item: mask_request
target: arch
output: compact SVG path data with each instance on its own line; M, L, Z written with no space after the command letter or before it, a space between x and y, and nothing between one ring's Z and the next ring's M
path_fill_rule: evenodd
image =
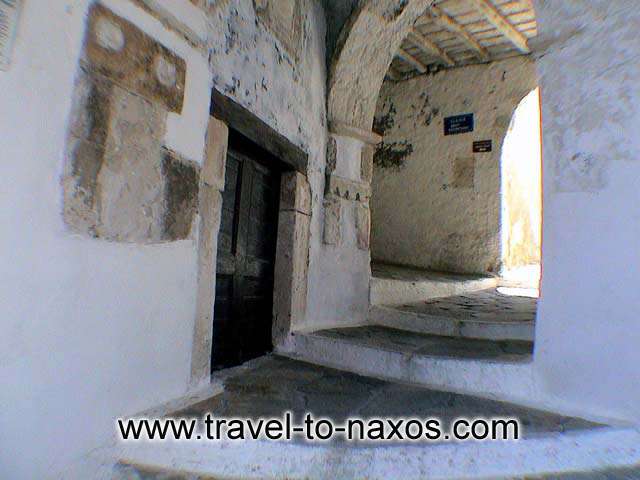
M434 0L366 0L354 13L342 31L331 66L328 96L328 114L331 127L344 126L366 131L371 131L378 96L386 73L397 50L417 19L432 4Z

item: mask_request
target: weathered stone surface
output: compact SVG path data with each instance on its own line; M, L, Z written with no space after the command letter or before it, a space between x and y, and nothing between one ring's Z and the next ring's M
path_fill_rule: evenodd
M162 238L163 187L160 165L155 162L149 162L149 153L134 147L130 147L106 154L99 176L99 222L96 229L97 237L115 241L144 243Z
M279 216L275 270L274 301L273 311L274 315L273 334L274 345L279 345L286 341L288 334L299 324L304 320L306 307L309 254L310 224L310 217L296 210L281 210Z
M102 146L70 136L67 145L67 162L66 171L62 181L64 196L64 221L74 231L92 236L96 235L96 227L99 221L99 215L96 203L97 193L97 178L103 162L105 152Z
M296 172L284 172L281 178L280 210L285 211L290 210L299 212L306 215L311 215L311 193L309 183L306 176Z
M338 44L331 69L328 98L329 120L361 129L370 131L372 124L379 92L382 82L395 53L418 17L424 13L425 5L422 0L407 0L402 11L383 16L379 12L395 12L398 5L397 0L382 0L364 3L352 16Z
M327 179L326 192L327 195L332 195L349 200L365 202L371 197L371 190L370 186L364 183L348 179L335 175L329 175Z
M323 240L325 244L339 246L341 242L341 199L334 195L325 196L324 207L325 214L324 221L324 227Z
M283 411L291 411L294 419L302 419L309 411L316 416L340 421L352 416L366 419L388 417L440 418L444 429L458 418L471 415L482 418L517 417L523 425L523 438L544 432L562 434L569 431L598 428L597 424L576 418L558 415L494 400L381 380L276 356L270 356L232 373L224 378L224 392L170 415L179 418L200 418L207 413L220 417L247 417L252 418L281 417ZM324 331L317 333L323 337L340 339L344 343L357 342L396 351L415 351L433 344L437 338L376 327L360 327ZM498 356L521 350L527 355L530 345L510 347L500 343L491 349ZM455 353L463 357L465 353L472 354L464 345ZM454 348L460 342L452 341L449 348ZM478 342L483 347L492 342ZM341 442L336 436L332 441ZM365 337L371 333L371 340Z
M214 117L210 117L207 132L206 146L204 163L202 171L203 182L207 185L216 187L219 191L223 191L225 182L225 169L228 143L229 131L228 126L223 122Z
M170 111L178 112L182 111L186 73L186 65L185 61L127 21L117 16L97 2L91 9L89 16L89 23L85 44L84 63L86 67L107 77L119 85L150 100L161 103Z
M70 127L70 133L78 138L103 146L107 144L106 143L111 113L110 103L114 85L102 77L91 73L85 69L80 69L75 88Z
M163 150L167 109L178 112L182 109L186 63L136 27L97 3L90 11L82 61L75 89L67 149L67 159L63 181L65 222L73 231L114 241L147 243L188 238L197 206L198 167L181 161Z
M125 90L115 85L109 102L110 106L108 130L105 146L108 152L115 152L129 148L134 148L148 154L150 163L157 159L164 138L165 130L166 112L148 100Z
M222 193L215 187L205 184L202 177L199 196L198 280L196 319L194 329L194 339L198 339L193 344L191 368L191 384L196 385L209 378L210 372L213 318L215 294L215 279L218 238L221 217L222 201Z
M300 53L302 34L302 17L301 2L293 2L290 0L254 0L257 17L270 29L291 55L298 57Z
M367 184L371 184L373 176L373 162L375 147L369 145L365 145L362 150L361 157L361 167L360 171L361 181Z
M186 239L189 235L197 209L199 174L198 165L180 159L175 153L165 150L162 165L162 170L166 180L165 198L166 208L164 212L163 229L164 238L170 240Z
M337 162L337 143L335 138L331 134L328 139L327 145L326 162L326 171L325 169L327 175L333 174L336 168Z
M361 202L355 205L356 223L356 236L358 248L362 250L368 250L370 243L370 234L371 216L369 207Z
M475 157L463 157L461 158L456 158L453 163L453 168L451 184L452 188L465 189L474 189L475 169Z
M501 260L501 215L502 191L501 160L505 137L514 112L522 98L519 93L535 89L537 84L536 67L530 57L516 57L486 64L454 69L397 83L389 82L383 86L378 103L377 122L385 127L385 145L376 155L371 199L372 223L371 251L373 257L380 261L442 271L465 273L485 273L498 271ZM473 133L443 137L445 117L459 113L474 113L476 120ZM472 142L477 140L492 140L493 151L473 154Z
M160 169L160 146L164 132L165 112L158 109L148 100L128 92L96 75L82 70L78 79L68 142L67 164L63 181L65 204L65 222L75 231L116 241L131 241L140 242L159 241L162 237L163 181Z

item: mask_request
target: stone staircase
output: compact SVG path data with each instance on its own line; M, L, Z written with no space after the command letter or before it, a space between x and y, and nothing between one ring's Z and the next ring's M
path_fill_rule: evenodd
M504 295L498 288L499 278L437 273L402 267L373 264L372 268L370 324L419 333L442 336L492 340L511 340L534 341L536 298L514 295Z
M243 441L141 442L121 446L113 480L314 479L473 479L606 480L640 479L640 433L637 429L612 427L526 407L539 402L532 364L536 298L501 295L496 279L436 274L385 267L374 269L371 310L368 325L295 334L284 356L267 356L217 374L212 381L218 386L208 398L196 397L176 402L165 412L154 412L154 416L197 418L209 412L221 417L261 418L280 417L288 410L297 418L304 412L340 421L350 417L362 418L399 417L439 418L446 423L458 417L486 418L517 417L526 433L518 442L365 443L336 440L325 442L247 440Z
M225 418L282 418L283 411L290 411L296 424L308 412L319 418L328 418L340 423L347 418L369 419L406 417L439 418L446 432L453 421L461 417L482 418L506 417L519 419L521 427L519 441L456 442L443 439L433 442L349 442L339 438L321 442L310 442L297 437L290 441L247 440L179 441L121 443L113 480L303 479L307 480L342 479L383 480L396 478L441 480L450 479L513 479L557 472L591 472L597 469L627 467L640 461L640 433L632 429L613 428L580 419L483 398L372 378L279 356L267 356L226 372L215 381L222 381L222 393L185 405L163 414L176 418L200 418L206 413Z

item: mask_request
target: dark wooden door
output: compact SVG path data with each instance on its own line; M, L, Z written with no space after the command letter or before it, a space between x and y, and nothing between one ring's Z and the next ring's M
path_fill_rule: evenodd
M261 151L240 140L230 142L227 159L220 232L218 242L216 282L216 297L214 309L212 356L212 370L233 366L271 351L272 347L271 335L272 327L273 286L280 185L280 173L275 166L268 167L268 160Z

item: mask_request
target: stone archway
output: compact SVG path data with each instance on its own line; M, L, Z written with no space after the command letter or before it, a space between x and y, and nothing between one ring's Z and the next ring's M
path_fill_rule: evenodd
M328 97L328 109L329 121L332 132L344 132L345 127L370 132L374 116L378 94L389 66L397 50L417 19L432 4L433 0L370 0L362 4L345 26L339 40L331 66Z

